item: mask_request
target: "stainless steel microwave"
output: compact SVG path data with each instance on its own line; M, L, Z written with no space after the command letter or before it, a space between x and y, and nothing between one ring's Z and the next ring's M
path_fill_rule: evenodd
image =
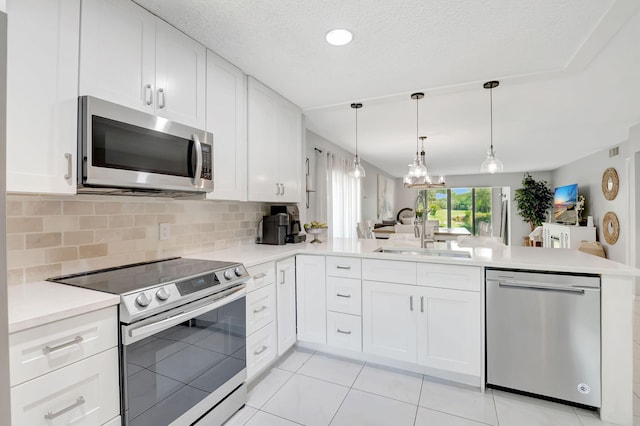
M188 195L213 191L213 134L193 128L153 115L128 108L90 96L79 97L78 192L122 194L129 195Z

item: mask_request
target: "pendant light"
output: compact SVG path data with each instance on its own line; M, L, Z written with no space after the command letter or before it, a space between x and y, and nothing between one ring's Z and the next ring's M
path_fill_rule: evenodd
M490 97L490 149L487 153L487 157L483 162L481 166L481 173L488 173L492 174L497 173L501 173L503 170L503 164L495 155L493 144L493 118L492 95L492 90L499 85L499 81L489 81L483 84L484 89L489 89Z
M411 94L411 99L416 100L416 154L413 161L409 166L408 174L403 177L403 182L405 187L414 188L441 188L445 186L445 181L444 176L440 176L438 183L434 183L432 178L429 174L426 164L426 155L424 147L424 142L427 137L425 136L419 136L419 103L418 101L424 97L424 93L420 92ZM420 152L418 140L422 142L422 147Z
M365 170L361 164L360 159L358 155L358 126L357 128L358 120L357 116L358 114L358 109L362 108L362 103L352 103L351 108L355 109L356 116L355 123L355 156L352 162L353 163L351 169L349 173L354 178L358 179L366 177L366 173Z

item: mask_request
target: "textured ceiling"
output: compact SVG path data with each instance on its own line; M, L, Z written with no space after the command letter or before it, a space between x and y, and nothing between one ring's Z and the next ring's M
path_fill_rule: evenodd
M489 98L481 83L490 79L501 79L501 86L494 90L494 143L507 171L548 170L624 140L629 125L640 122L640 21L637 0L434 0L356 1L135 0L305 109L309 129L352 151L354 124L349 102L362 101L366 106L358 113L361 157L398 177L404 173L415 146L415 102L408 97L412 91L425 91L427 95L421 102L420 133L427 135L428 166L434 171L450 174L476 173L489 143ZM344 47L329 46L324 40L325 32L341 26L354 31L354 42Z

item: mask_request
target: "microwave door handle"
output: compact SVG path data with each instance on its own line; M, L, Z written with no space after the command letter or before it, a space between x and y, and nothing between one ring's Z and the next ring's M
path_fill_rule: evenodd
M194 186L199 187L200 185L200 181L203 163L202 146L198 136L199 135L193 134L192 137L196 151L196 162L194 174L193 181Z

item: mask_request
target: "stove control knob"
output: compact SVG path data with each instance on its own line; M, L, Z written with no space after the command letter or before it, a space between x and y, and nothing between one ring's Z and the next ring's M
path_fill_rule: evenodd
M233 270L229 269L230 270L226 270L223 275L224 275L224 278L228 280L231 280L234 276Z
M142 307L147 307L151 302L151 298L146 295L146 293L140 293L136 298L135 300L138 305Z
M170 293L163 287L156 292L156 298L161 301L165 301L170 297Z
M244 272L243 268L241 267L236 267L234 270L235 275L238 277L239 277L243 276Z

